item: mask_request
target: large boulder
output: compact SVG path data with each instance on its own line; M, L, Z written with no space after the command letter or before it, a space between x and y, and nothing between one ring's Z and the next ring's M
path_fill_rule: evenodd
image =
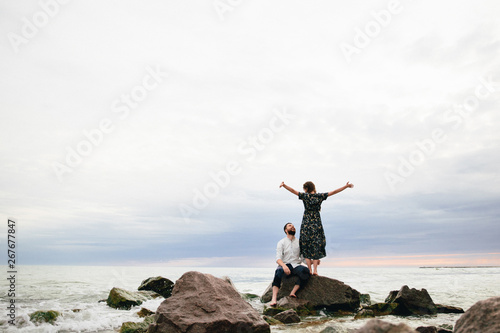
M354 289L340 281L326 277L320 276L311 276L305 287L300 289L296 294L298 298L309 301L313 307L317 309L324 308L331 311L343 310L354 311L360 307L360 293ZM278 293L278 300L289 295L294 286L296 280L295 277L283 278L281 287ZM261 297L261 301L265 303L271 301L272 295L272 285L270 285Z
M471 333L475 332L486 333L496 333L500 332L500 297L493 297L488 299L477 302L460 317L455 324L454 333Z
M426 289L418 290L414 288L411 289L405 285L398 291L392 291L384 302L389 303L396 303L400 305L392 312L392 314L405 316L410 315L432 315L437 314L437 307L428 293Z
M138 288L139 291L144 290L154 291L165 298L170 297L174 284L171 280L160 276L156 277L151 277L143 281Z
M119 309L124 309L128 310L135 306L141 305L144 302L159 296L159 295L151 291L144 291L134 292L114 287L110 292L106 301L108 306Z
M156 312L155 321L149 328L148 333L166 332L171 333L220 333L239 332L270 333L270 327L250 304L245 301L231 284L224 280L207 274L192 271L186 273L175 283L171 296L161 303Z
M407 325L403 323L398 324L398 325L376 319L371 319L362 327L354 331L357 333L419 333Z

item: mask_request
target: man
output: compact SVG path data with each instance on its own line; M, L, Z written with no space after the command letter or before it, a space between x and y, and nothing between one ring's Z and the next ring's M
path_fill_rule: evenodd
M275 306L277 303L277 297L283 275L284 273L288 276L293 275L297 276L296 282L290 294L291 297L296 297L295 293L306 284L310 276L310 271L306 266L300 265L304 260L300 254L299 240L295 238L296 229L292 223L288 223L284 226L284 230L286 237L279 241L277 245L276 256L276 261L279 266L276 270L274 279L272 285L272 299L269 306Z

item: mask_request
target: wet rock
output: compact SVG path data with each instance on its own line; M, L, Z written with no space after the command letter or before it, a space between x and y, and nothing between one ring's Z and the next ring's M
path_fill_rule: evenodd
M280 308L287 309L292 309L294 310L301 316L315 315L316 313L310 301L309 301L288 296L283 298L282 298L277 302L277 306Z
M354 311L358 309L360 305L360 293L354 289L340 281L326 277L320 276L311 276L305 287L300 289L297 293L298 298L311 302L312 306L317 309L324 308L331 311L343 310ZM278 294L278 300L289 295L294 286L296 280L294 276L290 278L284 278ZM271 301L272 295L272 286L270 285L261 297L261 301L265 303Z
M366 323L364 326L354 331L354 332L359 333L418 333L418 332L405 324L401 323L397 325L376 319L372 319Z
M349 328L347 328L339 324L329 324L332 326L328 326L321 331L319 332L322 333L349 333L354 332L354 330Z
M150 310L145 308L141 308L141 310L137 313L140 318L148 317L155 314L154 313L154 312Z
M274 316L279 313L286 311L287 309L282 308L278 307L266 307L263 312L263 315L270 316Z
M384 316L399 312L397 310L400 305L397 303L376 303L372 305L365 308L372 310L375 316Z
M269 325L276 325L283 324L283 323L276 319L270 316L264 315L263 318Z
M283 323L286 324L293 323L297 323L301 321L299 316L295 310L291 309L284 311L274 316L274 319L278 320Z
M144 290L149 291L153 291L162 296L166 298L170 297L174 284L171 280L165 278L160 276L156 277L151 277L143 281L138 288L139 291Z
M270 333L269 325L250 304L243 300L237 290L226 281L208 274L193 271L185 273L175 284L170 297L163 301L156 311L155 322L149 326L148 333L167 332L172 333L191 332L204 333L215 332L220 333L239 332Z
M491 333L496 333L500 332L500 297L494 297L477 302L458 319L455 325L454 332L457 333L468 333L472 332Z
M360 304L363 306L369 306L373 303L371 303L371 298L369 294L360 294Z
M464 311L463 309L459 307L449 306L438 304L436 304L438 314L439 313L464 313Z
M433 326L429 326L425 327L421 326L416 329L417 332L422 333L438 333L438 329L437 328Z
M366 308L365 308L356 313L354 319L359 319L374 318L375 316L374 311Z
M54 323L61 314L60 312L52 310L48 310L50 311L37 311L29 315L30 319L30 321L37 324L40 323L47 323L54 324Z
M395 308L392 314L405 316L412 315L429 315L437 314L437 308L426 289L418 290L414 288L411 289L405 285L398 292L392 291L386 299L386 303L396 303L400 305L396 308Z
M248 301L251 300L259 298L259 296L255 294L249 293L242 293L240 294L242 298Z
M150 291L146 291L134 292L114 287L110 292L106 302L108 306L119 309L125 309L130 310L133 306L137 306L148 300L153 299L159 295Z
M120 333L147 333L149 325L153 323L154 322L154 318L155 317L151 316L146 318L141 322L127 322L123 323L120 329Z

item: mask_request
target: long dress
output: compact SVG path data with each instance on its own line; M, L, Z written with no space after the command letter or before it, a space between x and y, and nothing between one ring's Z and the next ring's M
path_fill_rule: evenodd
M300 234L299 243L302 256L306 259L317 260L326 257L326 240L320 214L321 207L321 203L328 198L328 193L311 194L307 193L299 193L298 198L302 200L305 208L302 222L300 230Z

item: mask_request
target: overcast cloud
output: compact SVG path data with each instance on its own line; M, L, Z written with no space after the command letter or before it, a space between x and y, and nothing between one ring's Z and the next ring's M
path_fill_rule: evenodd
M47 0L19 2L0 0L0 93L0 212L6 226L8 217L17 220L19 259L23 264L78 264L273 265L275 247L286 221L300 226L303 209L302 202L279 186L282 180L299 191L306 180L314 181L319 192L328 192L350 181L356 186L330 198L322 205L329 265L410 264L477 264L500 265L499 107L500 95L500 5L497 1L281 1L77 1ZM5 226L1 242L6 241Z

